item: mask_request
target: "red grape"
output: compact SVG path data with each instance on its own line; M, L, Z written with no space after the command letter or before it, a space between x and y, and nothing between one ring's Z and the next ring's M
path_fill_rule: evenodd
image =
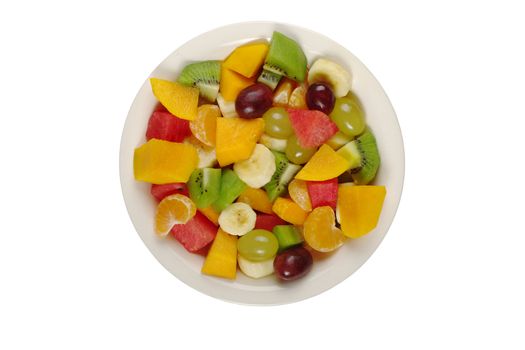
M284 251L277 255L274 261L274 269L277 277L282 280L287 281L294 280L304 276L309 272L313 264L313 259L310 253L306 249L301 246L298 246Z
M235 102L235 107L239 116L243 118L255 118L260 117L272 106L273 100L273 94L271 89L266 85L261 83L257 83L248 87L247 87L240 92Z
M332 91L329 86L323 83L315 83L310 85L307 91L306 96L306 102L309 109L314 110L318 110L328 115L333 110L335 102L335 97Z

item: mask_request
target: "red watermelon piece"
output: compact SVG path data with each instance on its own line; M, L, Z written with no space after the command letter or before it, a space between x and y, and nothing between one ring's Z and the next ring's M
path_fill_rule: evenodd
M189 197L189 192L187 187L185 183L172 183L168 184L152 184L150 192L159 202L163 199L169 195L176 194L181 194Z
M174 225L171 231L173 235L184 247L187 251L194 253L202 254L204 248L210 244L214 239L217 233L217 227L208 219L204 215L197 211L194 217L185 224Z
M168 112L158 108L150 117L146 134L146 139L149 140L153 138L175 142L182 142L187 137L191 135L191 131L189 127L189 121L177 117Z
M288 112L290 121L297 137L300 145L305 148L316 148L323 144L335 134L338 130L337 125L323 112L315 110L311 110L289 109Z
M289 224L276 215L270 214L266 214L258 213L256 218L255 229L262 229L270 231L272 231L275 225L285 225Z
M312 206L312 208L315 208L323 206L331 206L334 210L336 209L338 189L338 178L328 180L324 181L307 181L306 183Z

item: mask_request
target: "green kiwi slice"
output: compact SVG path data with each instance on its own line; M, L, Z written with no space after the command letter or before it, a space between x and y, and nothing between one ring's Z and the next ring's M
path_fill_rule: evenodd
M301 168L301 166L294 164L289 162L285 154L280 152L272 151L275 157L276 170L273 175L269 183L264 186L264 188L272 202L279 196L286 192L288 183L290 182Z
M380 165L380 157L375 137L370 130L365 130L365 132L355 140L354 140L357 151L359 152L360 162L358 166L350 170L355 183L362 185L370 183L374 178Z
M281 33L274 30L269 49L263 69L280 75L284 75L299 82L303 82L306 76L307 62L306 56L297 42Z
M238 176L232 169L225 169L222 174L221 178L220 191L218 199L212 204L213 208L217 211L220 212L235 201L240 194L244 191L247 186Z
M218 199L220 191L221 179L221 169L209 168L195 169L189 179L188 183L187 183L190 196L197 208L204 208L209 206Z
M263 70L257 80L257 81L266 85L272 89L273 90L275 89L282 77L282 75L263 69Z
M220 75L220 61L202 61L198 62L192 63L184 67L177 81L182 84L188 86L193 86L199 88L200 94L203 97L213 103L216 99L219 91Z

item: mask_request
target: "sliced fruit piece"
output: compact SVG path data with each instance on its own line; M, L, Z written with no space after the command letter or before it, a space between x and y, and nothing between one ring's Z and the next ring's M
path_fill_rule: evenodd
M153 93L163 106L172 114L182 119L191 120L195 119L197 112L199 94L199 90L196 88L186 86L178 83L156 78L150 78L150 85L151 83Z
M251 156L245 160L236 162L233 167L234 171L242 181L252 188L260 188L268 183L272 179L272 175L275 173L276 167L275 155L266 147L260 144L256 144Z
M291 79L286 78L282 80L277 88L274 92L273 103L274 105L286 107L288 103L293 90L297 84Z
M284 108L280 107L273 107L268 110L264 113L263 118L265 121L265 131L268 135L273 137L282 139L286 139L291 136L294 132L289 117L288 112Z
M249 43L236 48L226 59L223 63L223 66L247 78L255 76L262 66L268 51L268 42L257 42Z
M235 101L226 101L223 96L220 93L217 98L217 102L221 112L222 116L226 118L237 117L238 117L238 115L235 108Z
M216 136L216 126L217 120L221 115L219 107L215 105L206 104L198 107L197 116L195 120L189 122L189 127L194 136L200 141L204 144L211 147L215 146Z
M209 206L210 207L200 208L196 209L205 216L209 220L215 225L217 226L219 225L218 222L219 213L217 213L213 207Z
M294 89L289 99L288 105L290 108L299 109L307 109L306 98L306 92L307 90L304 84L301 84Z
M308 190L307 186L307 182L302 180L297 179L293 179L288 186L288 192L292 200L297 204L304 210L308 212L312 210L312 204Z
M146 135L146 139L149 140L153 138L174 142L182 142L187 137L192 134L191 133L188 121L174 116L167 111L154 111L149 120Z
M261 117L272 105L272 100L273 96L270 88L264 84L260 83L255 83L241 90L237 96L235 103L236 112L240 117L250 119Z
M221 71L221 65L220 61L202 61L198 62L192 63L184 67L177 81L178 82L184 85L198 88L201 96L211 102L215 101L219 90L219 86Z
M165 197L157 206L155 218L155 230L158 236L164 237L168 234L174 225L187 223L196 213L196 209L195 205L190 198L180 194L176 194Z
M258 213L257 216L255 225L255 229L264 229L270 231L272 231L275 226L278 225L285 225L288 223L276 215L274 214L262 214Z
M349 161L350 165L350 169L354 169L360 166L361 164L362 159L361 158L361 154L358 148L358 142L355 140L348 143L344 146L339 149L336 153Z
M386 188L383 186L372 186L340 186L339 189L337 206L338 212L338 219L345 236L352 238L358 238L372 231L377 225L381 213L384 200L386 193Z
M270 89L274 90L277 86L282 77L282 75L263 69L263 70L256 81L267 85Z
M205 274L231 279L235 279L236 275L237 259L237 237L228 234L222 230L219 229L203 264L201 272Z
M217 227L200 212L196 212L194 217L184 224L177 224L172 227L171 232L176 239L182 244L185 249L192 253L196 253L211 243L214 239L217 233Z
M202 169L196 169L191 175L187 184L189 189L190 197L194 202L198 208L204 208L209 206L218 199L220 191L221 177L221 169L209 168L204 168Z
M197 168L207 168L214 167L217 161L216 151L214 147L206 146L192 135L184 140L184 143L194 146L197 151L198 157L198 163Z
M311 200L312 207L315 208L324 206L328 206L335 210L337 205L338 185L338 178L322 181L307 181L306 183L308 190L309 196Z
M307 61L304 53L298 43L292 39L279 32L274 31L272 37L268 54L265 61L264 69L273 72L277 74L284 75L299 82L304 82L306 75Z
M266 134L262 134L259 142L271 150L281 152L285 152L287 145L287 139L280 139L272 137Z
M335 226L335 215L333 209L327 206L323 206L314 209L308 216L304 223L304 227L303 232L305 240L310 247L321 252L330 252L342 246L346 238L342 231Z
M313 260L312 256L308 250L301 246L297 246L286 250L278 254L274 260L274 268L276 277L282 281L290 281L298 279L306 275L311 269L313 264Z
M273 232L276 237L278 241L279 247L279 253L286 249L302 244L303 240L302 236L298 228L293 225L278 225L273 228Z
M220 212L235 201L235 200L247 187L247 186L232 169L224 169L222 173L220 188L220 193L218 198L213 204L213 208L218 212Z
M246 187L244 191L240 195L236 201L248 204L253 209L264 213L271 214L273 213L272 208L272 203L269 199L268 195L264 190L256 188Z
M250 120L239 118L217 118L216 150L217 158L221 167L240 161L247 159L251 156L257 142L263 133L264 127L264 120L260 118Z
M336 153L333 149L326 145L322 145L319 149L302 169L297 173L296 178L298 179L310 181L322 181L331 179L337 177L350 168L350 164L347 160Z
M187 182L191 174L198 164L198 157L197 152L193 146L184 144L155 139L151 139L146 143L135 149L133 162L134 166L134 176L136 180L148 182L156 184L164 184L176 182Z
M255 78L247 78L227 68L223 65L221 69L220 92L225 101L235 101L240 91L249 86L255 83Z
M161 184L163 185L152 184L151 187L150 192L155 199L159 202L166 197L173 194L181 194L189 197L189 193L185 183L171 183L169 184Z
M275 201L272 208L275 213L276 214L285 221L291 223L295 225L302 225L309 213L305 211L294 202L291 199L279 197Z
M233 235L241 236L249 232L254 229L256 220L256 214L250 206L244 203L233 203L227 207L220 213L218 221L221 228L226 232Z
M362 185L370 183L375 177L381 161L375 138L370 130L367 130L355 140L357 149L358 149L361 160L359 166L351 170L352 177L356 183Z
M287 185L299 171L301 168L301 166L290 163L284 154L277 152L273 151L274 158L275 164L275 170L270 180L264 187L269 197L270 201L273 201L287 190Z
M351 137L354 137L361 134L365 130L366 124L363 112L356 101L351 98L346 97L336 98L335 106L330 114L331 120L338 126L339 131Z
M291 123L297 137L301 146L305 148L314 148L320 146L332 137L338 131L337 126L327 115L320 111L289 109L288 112Z
M287 143L285 152L287 159L291 162L295 164L300 165L307 163L316 152L318 148L305 148L300 145L297 136L294 134L287 139Z
M264 277L270 275L274 272L273 261L274 261L273 257L267 260L263 261L251 261L244 258L239 254L238 257L238 264L242 272L247 276L256 279Z
M335 97L343 97L349 92L352 82L352 77L350 73L340 65L330 60L323 58L321 58L313 63L308 73L308 82L311 84L318 82L323 82L328 84L332 87Z
M255 229L242 236L238 241L238 253L246 259L253 261L263 261L274 257L278 251L279 245L276 237L271 231L260 229Z
M338 150L342 147L349 143L354 138L349 136L339 131L337 133L332 136L329 140L327 140L326 144L333 148L334 150Z
M335 97L331 89L327 84L323 83L312 83L308 88L306 95L306 101L307 105L310 110L318 110L328 115L332 112L335 104Z

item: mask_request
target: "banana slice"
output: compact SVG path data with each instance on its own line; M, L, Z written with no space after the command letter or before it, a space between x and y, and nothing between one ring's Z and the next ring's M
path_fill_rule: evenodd
M239 254L237 260L240 268L243 273L249 277L257 279L267 276L273 273L274 269L273 264L274 258L269 259L264 261L255 262L248 260L244 258Z
M272 137L266 134L263 134L260 139L261 144L262 144L271 150L273 150L281 152L285 152L287 144L287 139L280 139Z
M260 188L270 182L272 176L276 170L275 157L271 151L265 146L257 143L252 154L248 159L235 163L233 167L234 170L241 180L249 186L253 188Z
M218 93L217 100L222 116L227 118L234 117L238 117L238 115L235 108L235 102L233 101L226 101L220 93L219 95Z
M218 222L222 230L232 235L241 236L253 230L255 226L256 214L254 210L248 205L244 203L233 203L224 209L219 216Z
M210 147L205 145L193 136L191 136L185 139L184 138L184 143L193 145L197 151L199 162L197 168L203 168L214 167L217 161L215 147Z
M350 73L337 63L324 58L320 58L313 64L309 71L308 78L308 82L311 84L317 82L323 82L328 83L332 87L335 97L342 97L348 94L350 90L352 82L352 77Z

